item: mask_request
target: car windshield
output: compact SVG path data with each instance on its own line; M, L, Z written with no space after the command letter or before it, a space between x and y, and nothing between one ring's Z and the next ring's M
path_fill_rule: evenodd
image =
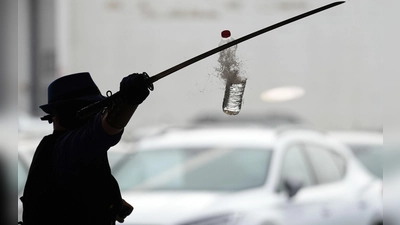
M235 191L262 186L266 180L271 156L273 152L263 149L202 148L178 148L176 149L168 149L145 151L140 151L134 154L129 155L118 165L114 167L113 172L120 185L121 191L130 190L193 190L216 191Z
M383 145L350 145L350 147L354 153L357 157L372 174L379 178L383 179Z

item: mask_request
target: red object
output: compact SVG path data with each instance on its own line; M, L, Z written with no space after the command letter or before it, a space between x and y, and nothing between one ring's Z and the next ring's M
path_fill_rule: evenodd
M223 38L229 38L231 36L231 32L229 30L225 30L221 32L222 39Z

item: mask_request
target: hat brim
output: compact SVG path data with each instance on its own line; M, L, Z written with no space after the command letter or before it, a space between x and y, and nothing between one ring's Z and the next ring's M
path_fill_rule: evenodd
M106 98L105 96L99 95L93 95L91 96L86 96L69 100L55 102L39 106L44 112L50 114L54 114L57 107L58 106L76 101L82 101L95 102L100 101Z

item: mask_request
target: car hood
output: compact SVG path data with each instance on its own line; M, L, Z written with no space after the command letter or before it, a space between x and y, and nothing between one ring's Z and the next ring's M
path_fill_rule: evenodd
M123 193L123 198L134 207L134 210L130 216L126 218L125 223L127 225L145 224L160 225L175 224L180 222L189 218L195 218L200 215L209 214L229 213L242 208L250 209L248 206L254 206L272 201L266 201L268 198L265 191L262 192L266 198L260 198L260 195L253 191L245 194L241 192L232 194L227 193L205 192L127 192Z

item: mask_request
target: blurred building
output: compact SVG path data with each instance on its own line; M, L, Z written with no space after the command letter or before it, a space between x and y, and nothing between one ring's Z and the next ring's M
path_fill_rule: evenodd
M230 29L235 39L291 17L332 2L316 0L208 0L204 1L172 0L90 0L82 1L24 0L19 2L19 111L37 116L41 114L37 106L46 102L46 90L48 83L56 77L76 72L89 71L104 94L108 90L117 92L121 78L133 72L146 72L151 76L217 46L220 40L220 31ZM349 1L344 4L267 33L238 45L238 54L242 62L243 73L248 79L241 113L236 118L250 117L254 114L279 114L292 115L325 129L383 129L382 114L383 101L382 68L388 69L384 58L395 39L385 34L385 25L395 27L395 20L388 20L387 9L380 1L367 0L363 1ZM214 55L179 71L155 83L155 90L137 112L131 126L151 126L168 123L182 123L207 115L224 116L221 107L225 87L215 70L218 57ZM260 97L265 91L282 86L300 87L304 96L288 101L266 101Z

